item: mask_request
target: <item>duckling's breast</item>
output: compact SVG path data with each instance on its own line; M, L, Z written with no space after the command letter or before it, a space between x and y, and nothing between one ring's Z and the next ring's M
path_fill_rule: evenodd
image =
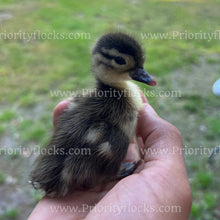
M125 104L124 108L125 110L121 118L122 118L122 121L120 123L120 128L127 134L130 139L130 140L134 137L136 128L138 113L143 107L143 104L139 89L137 85L129 81L128 81L126 82L125 82L123 87L124 93Z
M138 112L143 106L143 104L139 90L139 88L133 83L129 81L125 82L117 85L117 87L112 87L104 85L98 87L102 91L107 91L111 90L111 92L109 96L105 97L103 97L103 103L106 103L99 109L103 112L106 112L106 118L109 122L113 123L119 127L129 138L130 140L134 137L136 128ZM116 94L113 98L112 94Z

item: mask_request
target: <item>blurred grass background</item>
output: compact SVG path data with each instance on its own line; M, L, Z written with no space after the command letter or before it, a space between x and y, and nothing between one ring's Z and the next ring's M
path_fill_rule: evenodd
M137 37L146 50L146 60L145 69L153 75L158 82L158 87L154 89L140 85L144 91L150 90L157 94L161 91L178 91L179 97L153 96L148 96L149 101L161 116L172 123L181 131L185 148L185 159L189 178L193 194L193 203L190 220L206 220L220 219L220 174L218 170L220 165L219 155L215 156L212 164L206 163L211 152L207 151L195 153L195 149L206 149L210 150L220 145L220 98L212 95L212 85L220 77L220 55L219 32L216 39L209 40L195 39L190 40L180 39L141 39L142 33L167 33L172 34L173 31L193 33L205 32L210 34L220 29L219 22L220 0L204 1L161 1L127 0L119 1L113 0L107 4L100 0L94 1L57 1L41 0L37 1L17 0L0 0L0 127L0 145L1 149L0 162L0 219L26 219L37 201L41 198L41 194L33 190L28 184L28 174L34 157L27 152L22 154L18 152L4 153L6 148L9 151L21 147L28 149L32 149L37 146L44 146L49 139L52 131L52 112L57 103L68 97L54 96L50 92L56 90L73 91L92 87L93 78L90 69L90 51L96 39L102 34L112 30L121 30L132 34ZM90 37L86 39L58 39L16 40L4 39L4 33L15 33L20 31L32 33L36 31L43 33L89 33Z

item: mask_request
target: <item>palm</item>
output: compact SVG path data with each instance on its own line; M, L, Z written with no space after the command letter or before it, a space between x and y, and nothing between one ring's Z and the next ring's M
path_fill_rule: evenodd
M181 151L182 147L181 138L177 129L167 122L158 117L151 107L148 104L144 111L139 114L139 118L137 130L138 144L140 149L142 162L135 172L135 173L119 181L111 182L107 184L102 184L91 190L74 192L63 198L57 199L43 198L39 203L30 217L31 220L38 219L84 219L118 219L122 220L137 219L188 219L191 205L191 195L183 158ZM128 161L136 160L138 157L135 144L131 143L129 149L127 159ZM58 114L61 113L57 109ZM146 102L145 98L142 99Z

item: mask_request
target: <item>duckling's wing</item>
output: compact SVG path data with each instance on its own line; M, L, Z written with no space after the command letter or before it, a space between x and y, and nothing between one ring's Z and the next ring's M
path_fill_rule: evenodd
M77 108L69 109L61 115L53 136L49 144L46 148L46 153L40 155L35 164L35 167L31 175L32 177L32 184L36 187L43 189L49 196L63 196L68 193L71 189L83 187L88 188L93 187L102 181L108 180L114 176L116 176L120 168L121 163L126 154L129 142L128 138L117 125L114 125L107 120L102 115L107 114L101 110L102 108L92 105L87 106L85 103L75 103L80 106Z

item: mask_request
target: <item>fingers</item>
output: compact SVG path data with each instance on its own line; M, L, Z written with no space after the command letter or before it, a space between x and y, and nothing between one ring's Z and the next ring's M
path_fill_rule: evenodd
M150 105L151 104L145 103L144 106L144 108L140 111L138 116L137 131L137 136L143 137L142 138L145 143L147 137L150 135L153 130L157 128L157 127L161 122L162 119L160 118L159 117L155 111Z
M55 127L57 123L59 117L62 113L68 106L70 102L66 100L65 100L61 102L55 107L53 114L53 126Z
M137 135L139 144L139 148L141 153L142 158L146 162L152 160L168 158L174 158L178 159L182 158L182 143L181 136L178 130L172 125L166 121L160 118L152 107L146 102L144 108L139 112L137 130Z

